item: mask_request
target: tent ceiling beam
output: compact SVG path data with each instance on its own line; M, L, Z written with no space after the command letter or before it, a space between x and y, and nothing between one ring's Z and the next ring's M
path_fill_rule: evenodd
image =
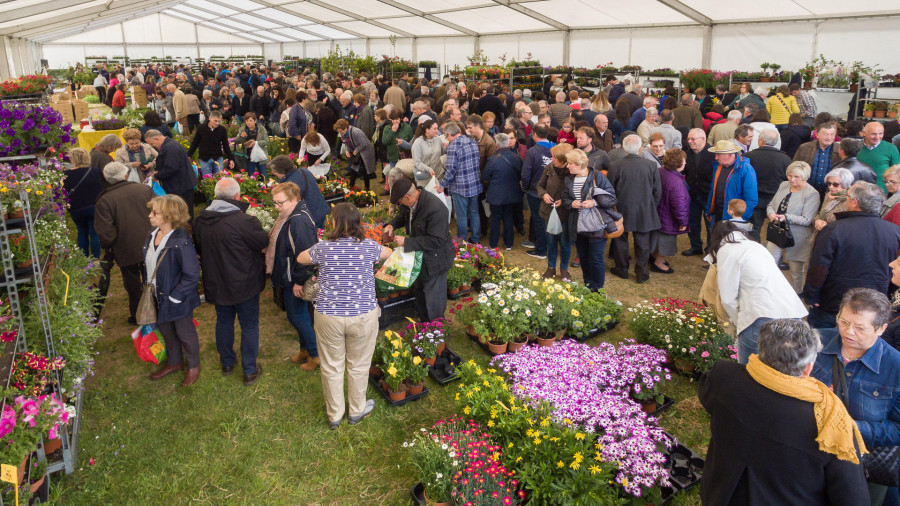
M538 12L531 9L510 1L511 0L491 0L496 4L510 8L553 27L559 30L565 31L569 31L570 27Z
M475 32L451 22L444 20L438 17L413 8L393 0L379 0L383 3L389 6L399 9L412 15L422 17L428 20L452 29L469 36L475 36L479 35ZM458 8L453 11L458 12ZM391 30L396 31L396 29L392 29Z
M413 37L413 34L397 29L377 20L367 18L351 11L348 11L322 1L316 0L307 0L308 3L337 12L358 21L362 21L386 30L396 33L405 37ZM340 30L346 33L352 33L341 27L335 27L335 29ZM361 38L369 39L368 36L361 35Z
M696 10L685 4L679 0L656 0L660 3L686 17L693 20L702 25L709 26L713 24L713 20Z
M304 13L288 10L281 6L273 4L264 0L254 0L254 2L273 9L298 17L302 18L314 23L337 30L362 39L368 38L366 35L336 26L335 24L320 19L314 18ZM281 24L285 27L298 29L322 39L330 40L334 40L333 38L310 32L304 30L300 27L289 25ZM228 6L226 3L215 1L221 5Z
M100 6L88 9L74 16L70 15L64 15L37 23L32 23L19 28L13 27L7 30L0 31L0 35L12 31L16 37L29 38L53 33L62 29L73 27L80 27L82 32L89 26L97 28L115 23L117 21L105 22L105 17L109 15L111 20L114 14L122 14L135 17L155 13L178 4L178 0L166 0L153 2L148 5L145 0L132 0L125 4L109 9ZM97 20L101 21L94 26L90 23Z

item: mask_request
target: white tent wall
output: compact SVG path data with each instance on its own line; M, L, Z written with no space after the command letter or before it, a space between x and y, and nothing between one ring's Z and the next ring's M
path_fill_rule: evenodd
M40 72L40 63L41 53L38 44L29 40L18 38L0 37L0 79L5 79L22 75L33 74Z
M465 57L470 56L474 53L475 43L475 37L448 37L444 38L422 38L416 39L417 53L418 60L434 60L438 62L442 65L446 65L452 68L456 65L463 67L468 63Z
M526 59L526 55L530 53L532 58L551 65L561 64L563 56L564 33L560 32L546 32L542 33L507 35L484 35L479 38L479 47L489 59L489 63L499 65L501 56L506 55L506 64L515 59L520 61ZM465 54L459 55L463 61L460 66L467 62L465 56L471 56L472 52Z
M262 54L267 61L270 60L274 62L280 61L283 55L280 43L268 43L263 45L263 50Z

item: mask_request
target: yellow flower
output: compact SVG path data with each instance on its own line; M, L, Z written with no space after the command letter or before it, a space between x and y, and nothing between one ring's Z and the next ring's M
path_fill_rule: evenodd
M628 484L627 479L628 478L623 478L623 479L622 483L623 487L627 487Z
M400 343L401 344L399 340L392 340L391 343L394 347L400 347Z
M594 460L603 462L602 461L602 458L600 453L598 452L596 452L595 455Z
M570 465L570 467L574 470L578 470L580 467L580 462L576 461L573 461Z
M400 353L399 351L395 351L392 353L392 357L396 358L397 357L398 357Z
M37 192L36 190L36 195L40 196L41 194L42 196L43 192L39 190Z
M522 459L521 455L520 457L517 457L516 462L517 463L521 461Z
M575 439L578 440L582 440L585 438L585 434L578 432L577 434L576 432Z
M508 445L508 448L513 448L514 446L514 445L511 441Z
M571 311L571 314L574 316L578 317L580 314L577 310L573 308Z
M470 409L467 405L463 410L464 414L468 414L470 413Z
M600 470L596 465L592 465L590 468L590 470L592 475L596 474L600 472Z
M459 392L457 392L455 397L455 401L456 400L458 401L460 397L459 394Z
M468 391L466 394L466 395L468 398L472 398L473 397L473 393L472 391Z
M486 380L485 381L484 379L483 384L485 387L490 387L490 383Z
M489 420L487 426L489 427L493 427L494 425L494 424L493 420Z
M557 467L561 468L564 467L564 463L562 461L558 461L557 466Z
M488 368L487 371L488 373L492 374L496 372L496 370L491 368Z
M396 377L397 372L398 372L394 365L392 364L388 370L387 372L393 377Z
M580 452L576 452L573 456L574 460L581 462L583 459L583 457L581 453Z
M421 362L422 361L420 357L419 356L415 356L413 359L413 363L416 365L419 365Z
M541 439L537 438L535 438L534 441L533 441L535 445L539 445L541 443Z

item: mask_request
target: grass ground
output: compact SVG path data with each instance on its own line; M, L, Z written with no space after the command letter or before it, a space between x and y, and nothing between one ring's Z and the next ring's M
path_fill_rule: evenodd
M190 502L210 504L392 505L409 504L409 487L413 485L412 468L401 445L414 431L454 413L455 384L441 386L429 379L426 384L432 393L420 401L392 409L379 397L373 416L355 427L344 424L335 433L327 429L319 372L306 373L288 361L298 348L296 334L271 301L271 287L261 294L260 361L266 372L252 388L243 386L240 372L222 378L214 338L215 310L206 303L194 313L200 325L202 373L196 385L182 389L179 373L153 383L147 377L157 367L138 359L129 335L133 328L126 324L127 302L119 277L115 277L104 314L105 336L97 345L96 373L87 380L79 457L74 474L53 480L50 497L58 504L182 504ZM650 283L635 284L633 271L628 282L607 273L606 286L610 294L627 306L660 295L695 300L705 274L700 258L678 256L669 260L676 273L670 275L652 274ZM697 452L705 454L709 436L709 421L696 396L696 383L678 375L662 391L676 400L674 408L663 414L660 424ZM488 356L454 326L448 345L460 355L486 364ZM507 262L544 271L546 262L526 256L520 247L507 254ZM631 337L626 323L592 340L616 342ZM678 496L674 504L700 504L695 490ZM687 249L687 237L681 236L680 249ZM570 270L580 282L580 268Z

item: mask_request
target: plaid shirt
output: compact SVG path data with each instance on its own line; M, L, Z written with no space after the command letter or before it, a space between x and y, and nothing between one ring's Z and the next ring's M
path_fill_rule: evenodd
M461 135L450 143L447 149L446 168L444 175L439 185L449 190L451 194L457 194L463 197L477 196L482 190L482 184L480 178L480 157L477 143L465 135Z
M810 177L808 180L817 191L825 188L825 175L832 170L832 152L834 148L834 143L823 150L816 146L816 156L813 163Z
M817 108L815 100L809 93L803 90L799 90L798 103L802 117L814 118L817 113Z

